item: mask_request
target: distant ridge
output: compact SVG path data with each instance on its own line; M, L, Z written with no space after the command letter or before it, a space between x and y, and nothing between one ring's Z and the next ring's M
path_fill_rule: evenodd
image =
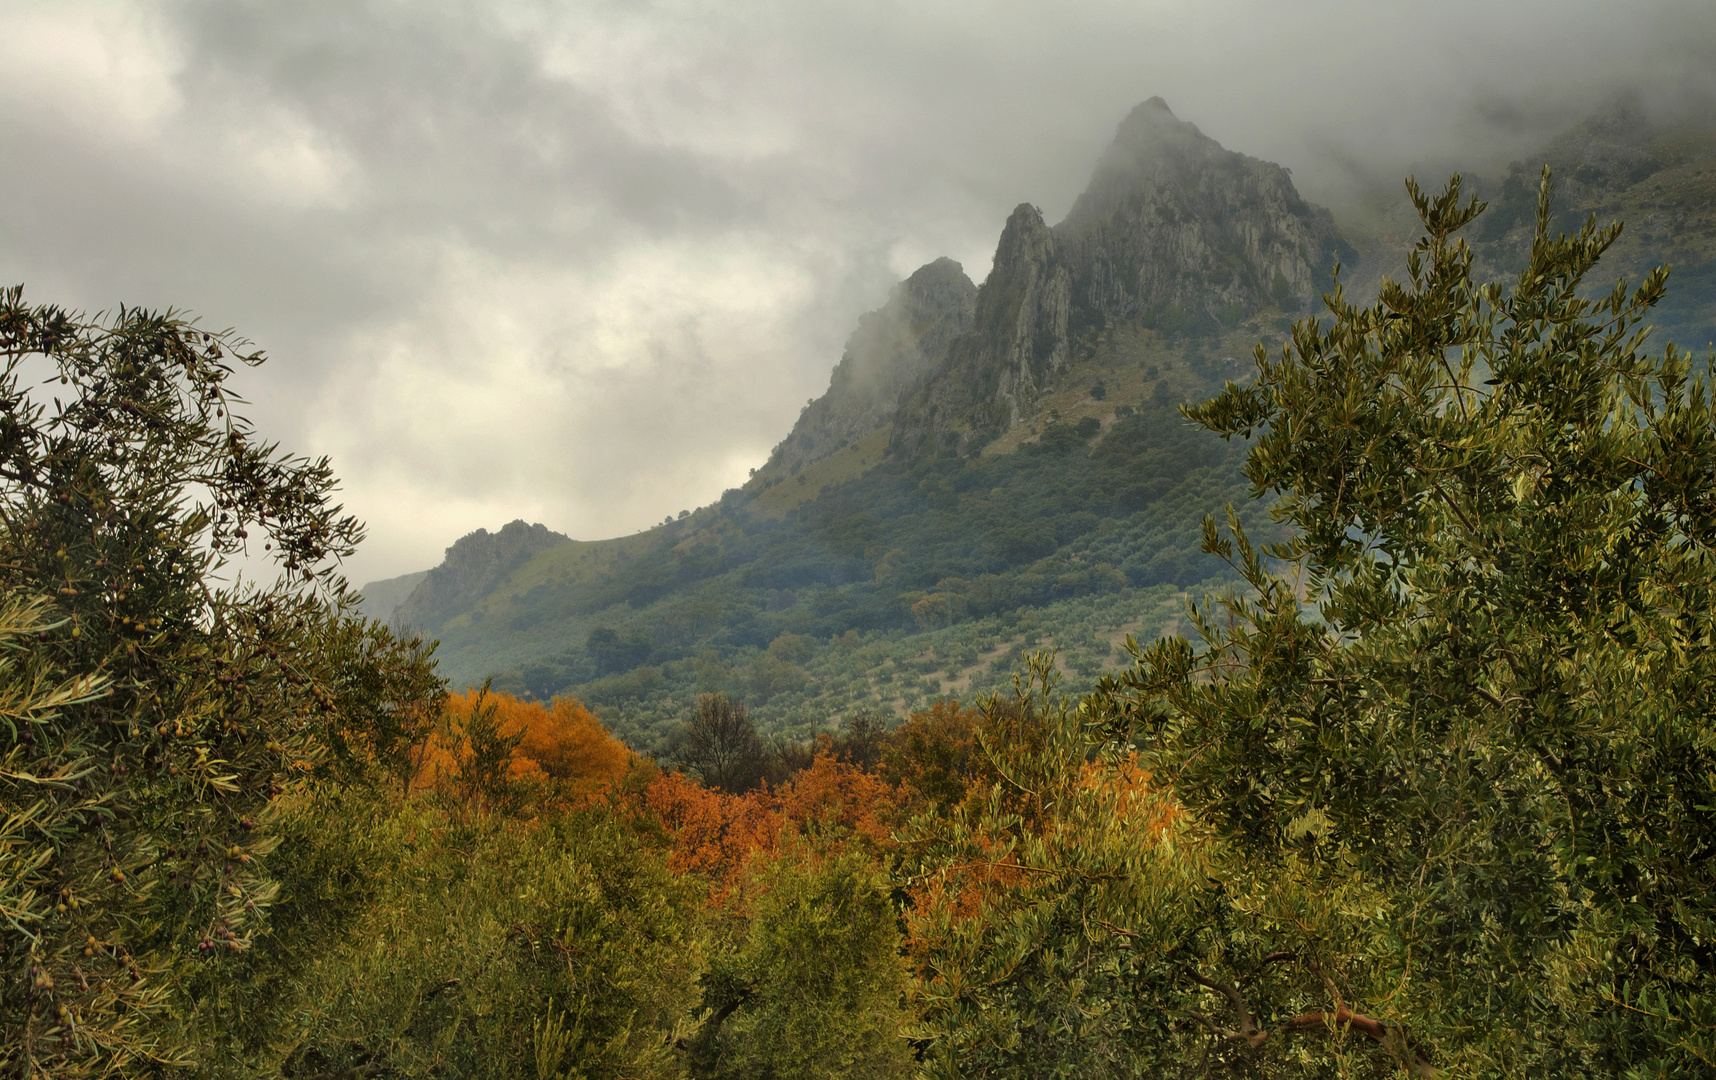
M361 590L363 602L359 610L364 617L391 624L398 608L428 575L430 571L419 571L365 584Z
M429 571L396 611L396 620L407 625L435 627L449 615L461 611L488 594L506 576L542 550L569 542L569 538L540 524L529 524L518 518L492 534L480 528L455 542L446 552L443 563Z

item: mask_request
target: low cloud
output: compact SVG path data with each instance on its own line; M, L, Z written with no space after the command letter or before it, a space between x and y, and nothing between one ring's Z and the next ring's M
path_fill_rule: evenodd
M740 482L824 385L852 323L916 265L947 253L981 279L1004 217L1021 200L1063 215L1122 115L1156 93L1227 146L1287 164L1309 196L1341 206L1411 170L1498 166L1618 92L1634 88L1660 111L1712 100L1716 17L1707 3L1370 3L1110 2L1079 4L613 3L23 3L0 8L0 279L25 282L32 297L96 309L122 303L190 307L212 323L238 326L275 358L246 382L259 426L295 450L331 454L371 538L350 569L357 581L428 567L459 534L522 516L586 539L641 529Z

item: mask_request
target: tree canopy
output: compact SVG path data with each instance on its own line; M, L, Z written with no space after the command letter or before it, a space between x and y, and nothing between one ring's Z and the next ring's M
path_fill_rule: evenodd
M1217 1045L1247 1049L1284 1010L1291 984L1243 983L1243 969L1280 950L1327 985L1324 1016L1347 1010L1380 1019L1373 1038L1423 1075L1694 1075L1716 1066L1716 867L1716 732L1712 605L1716 598L1716 428L1710 372L1673 347L1647 351L1648 311L1665 293L1667 270L1592 295L1591 275L1620 225L1551 236L1551 185L1545 172L1529 264L1510 287L1474 281L1469 247L1456 235L1484 209L1454 181L1436 197L1411 188L1427 233L1408 258L1408 277L1366 308L1329 296L1329 321L1302 320L1277 358L1258 351L1257 377L1185 412L1219 435L1252 439L1245 475L1294 535L1269 546L1206 524L1206 548L1236 562L1253 591L1201 611L1202 648L1176 636L1157 641L1087 703L1091 721L1117 739L1137 738L1145 763L1251 874L1261 866L1304 884L1306 903L1338 914L1349 938L1254 916L1255 945L1222 975L1188 969L1183 975L1232 999Z

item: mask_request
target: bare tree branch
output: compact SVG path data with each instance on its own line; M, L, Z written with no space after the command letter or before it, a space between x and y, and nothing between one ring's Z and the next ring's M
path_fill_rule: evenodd
M1229 984L1211 980L1195 970L1188 968L1188 973L1194 981L1207 988L1220 993L1226 997L1234 1011L1239 1022L1241 1036L1252 1046L1260 1045L1267 1037L1268 1032L1258 1028L1243 996L1239 989Z

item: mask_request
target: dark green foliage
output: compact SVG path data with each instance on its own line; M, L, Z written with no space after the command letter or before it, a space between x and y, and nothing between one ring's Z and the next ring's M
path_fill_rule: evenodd
M225 386L233 362L260 363L231 333L209 334L174 315L124 310L105 322L90 322L56 308L29 306L15 287L0 295L0 584L8 604L51 601L53 625L37 628L27 669L34 678L78 687L80 700L22 710L0 734L0 809L29 839L5 877L7 921L0 964L0 1071L37 1075L117 1068L159 1054L156 1025L162 1006L190 1007L159 992L160 971L249 947L277 890L268 868L267 807L305 775L356 777L395 763L415 712L439 695L422 646L397 644L384 630L333 633L343 588L334 564L357 543L360 527L329 499L335 483L326 462L293 458L255 437ZM279 585L221 587L213 576L228 558L245 550L269 558L282 575ZM343 703L357 724L387 720L374 730L336 732L330 718Z
M1372 309L1331 298L1332 325L1303 321L1278 359L1259 353L1259 378L1187 413L1215 431L1255 439L1245 470L1257 493L1279 492L1278 516L1296 531L1289 542L1257 549L1241 528L1230 541L1209 527L1205 548L1235 560L1256 592L1202 618L1205 652L1170 637L1142 652L1136 673L1091 699L1094 719L1146 734L1155 771L1248 858L1304 870L1311 893L1332 904L1362 881L1378 897L1365 947L1343 953L1308 935L1287 942L1374 972L1374 983L1331 984L1352 1007L1404 1025L1419 1050L1392 1049L1425 1076L1433 1064L1468 1076L1703 1075L1716 1063L1716 972L1709 928L1716 923L1716 735L1708 716L1716 685L1711 613L1716 607L1716 419L1708 370L1696 375L1682 352L1647 353L1644 318L1666 289L1666 271L1589 299L1586 282L1619 226L1554 237L1546 175L1529 263L1510 290L1473 281L1469 248L1454 237L1483 207L1462 201L1458 180L1434 199L1412 190L1428 234L1411 255L1408 284L1387 286ZM1257 1010L1281 1010L1262 987L1252 997ZM1290 567L1287 579L1266 573L1266 555Z
M596 676L615 674L630 670L647 662L651 651L651 642L647 632L635 631L624 638L610 628L602 627L591 632L586 641L586 649L594 663ZM628 590L628 599L642 591L656 591L640 585ZM538 695L545 697L552 696L553 687L548 694Z
M677 757L709 788L732 793L741 793L752 789L765 778L766 760L765 748L743 703L718 693L698 695L694 716L686 724Z

